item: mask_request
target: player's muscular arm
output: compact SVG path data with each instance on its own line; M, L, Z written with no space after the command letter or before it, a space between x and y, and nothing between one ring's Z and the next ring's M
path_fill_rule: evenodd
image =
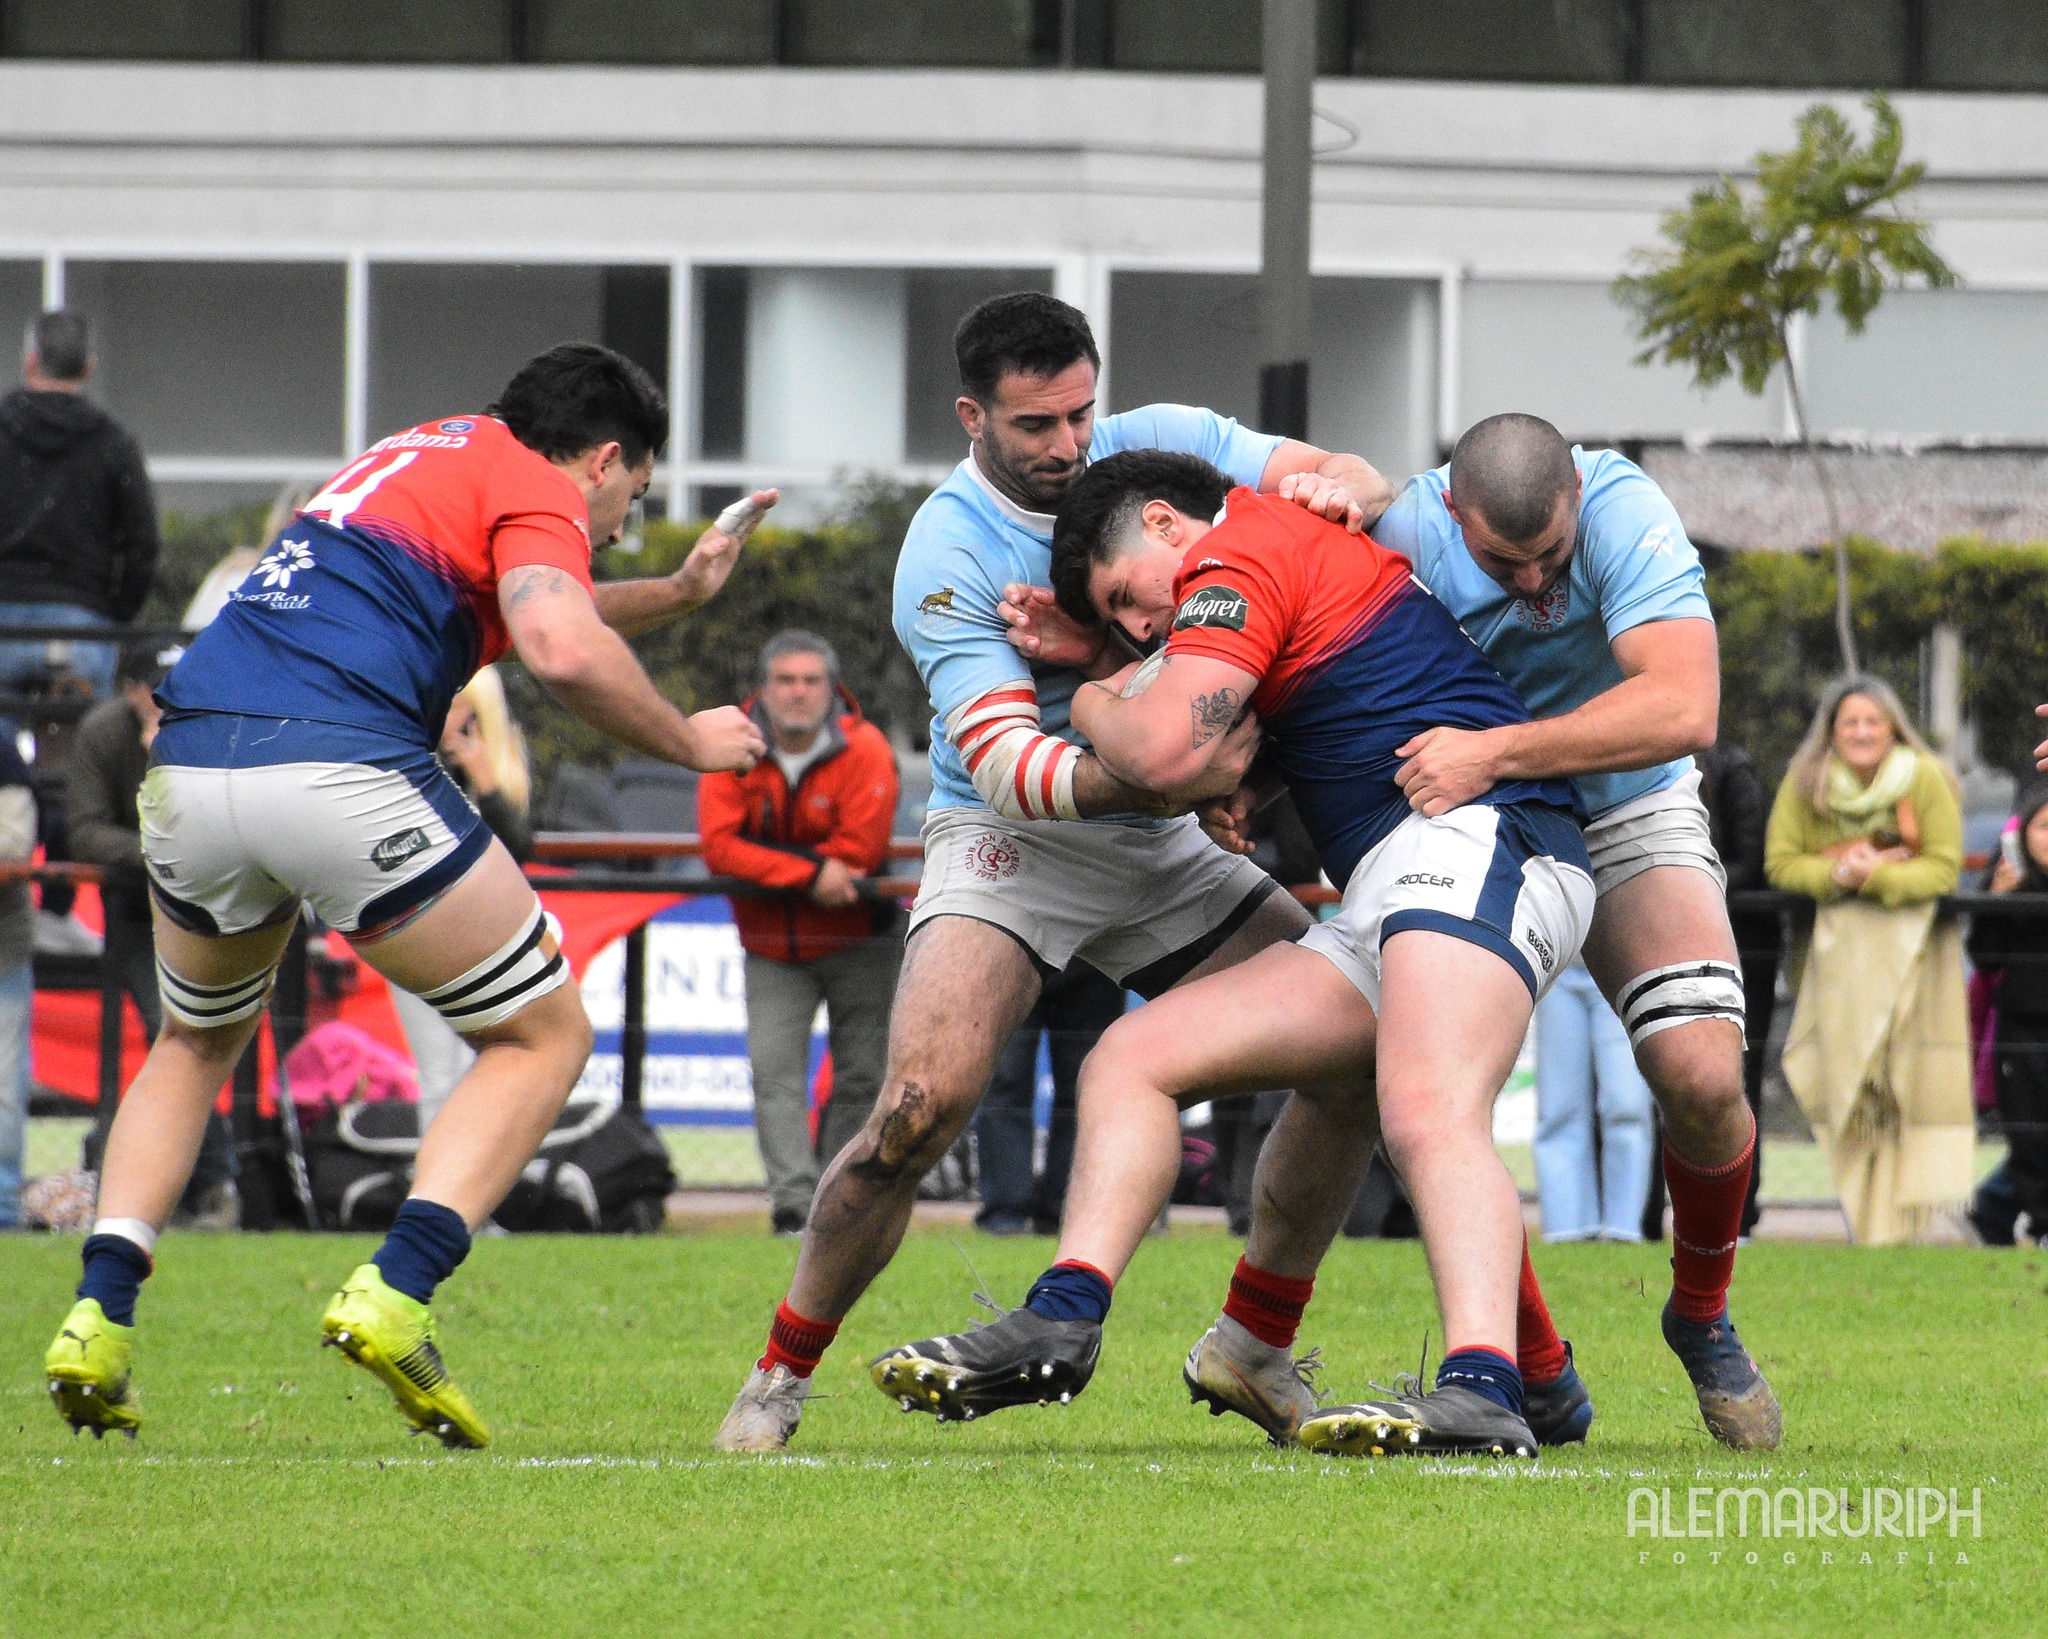
M1291 501L1355 533L1368 533L1395 499L1395 488L1359 455L1327 452L1297 440L1286 440L1272 453L1261 476L1259 490Z
M1219 659L1197 656L1163 657L1155 673L1142 668L1129 677L1088 684L1076 693L1071 709L1075 726L1092 741L1105 766L1123 781L1185 801L1198 801L1217 794L1219 770L1229 769L1229 788L1235 788L1257 747L1257 727L1245 709L1258 678Z
M701 770L750 768L765 748L757 727L736 707L719 707L686 718L657 691L620 635L602 620L589 593L566 572L546 565L521 565L506 572L498 586L500 607L519 658L550 693L593 727L643 753Z
M766 489L732 504L705 530L682 565L669 576L597 584L594 593L595 606L604 623L625 636L636 636L706 603L724 586L748 537L779 498L779 491Z
M1436 728L1417 736L1396 751L1405 760L1397 778L1413 808L1435 816L1472 799L1502 780L1615 772L1652 767L1711 745L1717 732L1719 692L1718 653L1713 622L1691 618L1653 622L1633 628L1612 641L1612 649L1624 680L1566 715L1481 731Z

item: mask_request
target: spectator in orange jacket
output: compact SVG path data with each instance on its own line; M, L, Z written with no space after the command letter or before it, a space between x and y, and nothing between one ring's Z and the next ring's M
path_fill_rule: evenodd
M697 806L705 860L711 871L778 890L773 896L734 898L733 911L743 948L756 1133L777 1234L802 1233L821 1169L865 1123L879 1090L885 1064L888 1022L903 948L901 907L894 901L863 896L855 879L882 871L900 786L893 751L838 680L837 656L826 639L791 629L771 638L761 653L757 694L745 704L768 740L768 754L749 774L711 773L700 780ZM827 1006L834 1089L812 1144L807 1109L810 1026L821 1000Z

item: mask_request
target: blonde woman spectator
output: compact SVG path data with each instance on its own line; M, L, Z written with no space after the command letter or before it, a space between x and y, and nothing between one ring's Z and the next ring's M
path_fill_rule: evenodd
M453 698L438 749L440 760L514 859L523 863L532 852L533 832L529 818L530 776L523 733L511 716L501 679L495 668L487 665ZM431 1005L394 984L389 991L414 1057L419 1083L419 1128L423 1134L476 1054Z
M1911 725L1891 688L1872 677L1848 677L1830 687L1776 797L1768 827L1765 866L1771 885L1819 902L1809 944L1790 964L1798 996L1783 1061L1787 1078L1830 1164L1852 1235L1859 1244L1886 1244L1918 1236L1938 1209L1965 1202L1973 1179L1974 1127L1961 944L1954 918L1937 916L1936 899L1957 887L1963 828L1954 778Z

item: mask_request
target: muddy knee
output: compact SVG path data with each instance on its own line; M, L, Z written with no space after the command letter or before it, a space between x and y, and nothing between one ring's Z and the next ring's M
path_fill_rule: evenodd
M936 1165L964 1129L972 1112L973 1100L949 1100L929 1086L914 1080L886 1090L850 1150L850 1171L871 1182L888 1183L907 1176L920 1178Z

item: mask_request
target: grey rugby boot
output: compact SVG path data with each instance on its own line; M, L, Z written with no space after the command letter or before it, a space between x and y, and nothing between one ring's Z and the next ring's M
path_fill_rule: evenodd
M1297 1358L1288 1350L1263 1343L1232 1317L1222 1316L1190 1349L1182 1374L1193 1404L1207 1403L1213 1417L1232 1411L1259 1426L1274 1447L1293 1444L1301 1421L1315 1414L1322 1401L1311 1379L1322 1367L1319 1349Z
M810 1387L810 1378L794 1376L783 1364L764 1371L757 1363L714 1437L713 1448L723 1452L772 1453L784 1450L798 1426Z
M943 1421L966 1421L1014 1405L1068 1404L1088 1385L1099 1356L1102 1326L1093 1320L1050 1320L1025 1307L1003 1312L997 1321L967 1331L903 1345L876 1358L869 1369L873 1383L907 1412L924 1411Z
M1391 1395L1379 1400L1321 1410L1303 1422L1297 1435L1304 1449L1332 1455L1379 1456L1485 1455L1534 1459L1538 1441L1523 1418L1470 1389L1454 1383L1430 1391Z
M1725 1308L1714 1322L1694 1322L1679 1317L1668 1299L1662 1315L1663 1336L1690 1376L1705 1425L1718 1441L1736 1451L1776 1449L1782 1435L1782 1411L1772 1389L1745 1349Z
M1594 1406L1589 1392L1577 1371L1570 1341L1564 1339L1565 1365L1559 1376L1547 1384L1524 1383L1524 1418L1541 1446L1554 1446L1585 1441L1594 1417Z

